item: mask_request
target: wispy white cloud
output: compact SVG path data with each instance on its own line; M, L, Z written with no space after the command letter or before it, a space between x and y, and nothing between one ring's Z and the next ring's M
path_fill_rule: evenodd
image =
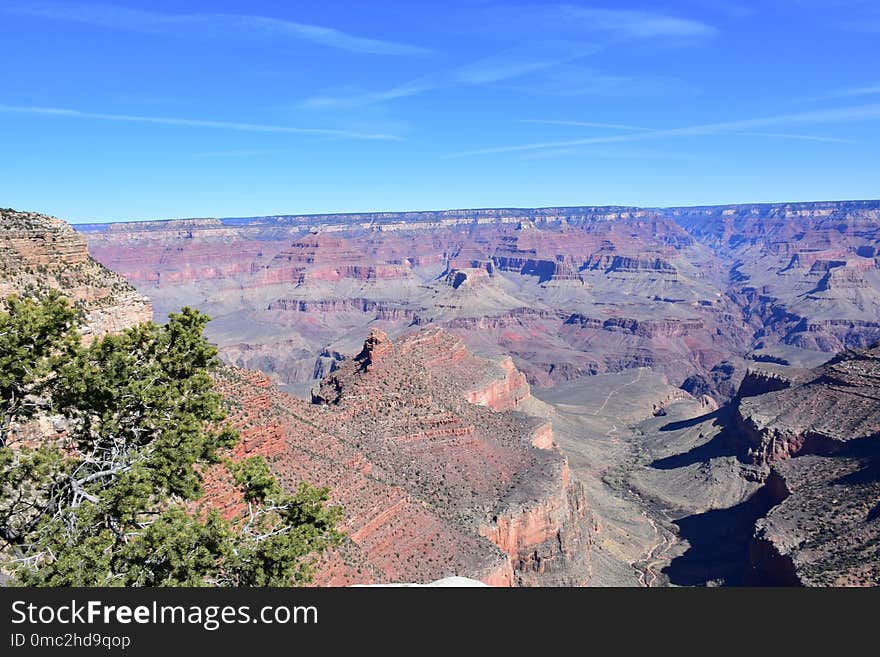
M522 120L518 122L536 124L594 128L601 129L622 130L657 133L658 129L620 124L595 122L558 120ZM769 132L737 132L735 134L745 136L786 139L833 143L845 143L849 144L858 143L854 140L817 135L797 134Z
M701 161L711 159L703 155L696 155L684 153L639 149L601 148L588 147L588 148L573 147L569 148L550 149L525 153L519 156L525 160L536 160L553 159L563 157L583 157L603 159L650 160Z
M432 82L413 81L383 90L350 94L326 94L309 97L298 103L300 108L360 107L413 96L441 89L492 84L523 78L533 81L539 73L550 82L549 95L594 94L619 94L645 84L644 80L602 74L597 71L573 68L572 64L606 48L619 46L620 41L639 42L689 43L717 36L717 29L701 21L648 11L597 9L562 4L545 6L491 7L473 17L471 22L492 39L502 35L506 41L526 41L528 46L508 49L435 76Z
M554 53L522 53L515 51L507 51L467 64L441 76L415 80L384 90L360 93L331 95L319 95L308 97L299 103L298 107L306 109L347 108L361 107L398 99L410 97L441 89L465 86L479 86L523 77L573 61L583 57L596 50L586 46L579 46L564 54Z
M545 48L543 54L537 44L533 44L526 52L519 48L505 51L479 60L458 68L450 76L452 82L468 85L481 85L513 79L557 67L582 58L597 51L596 47L582 44L576 45L572 44L565 52L558 52L563 49L558 46Z
M623 124L596 122L561 120L531 119L524 119L517 122L524 123L550 125L573 127L585 127L603 129L653 132L656 129L650 128L640 127Z
M826 100L850 98L880 94L880 83L873 85L869 85L839 89L820 96L813 97L809 100Z
M680 137L707 136L728 133L745 133L757 129L777 126L794 127L792 126L849 123L861 121L880 120L880 104L870 104L826 110L822 110L734 121L697 125L680 128L633 132L621 135L613 135L556 141L524 144L476 149L453 154L448 157L460 157L553 149L597 144L620 143ZM763 136L771 136L780 137L779 133L763 133Z
M419 46L353 35L334 28L263 16L218 13L178 14L143 10L106 4L39 2L27 2L0 6L0 12L62 21L75 22L113 29L155 34L177 35L189 38L202 35L218 37L238 36L290 38L348 51L381 55L427 55L431 50Z
M268 149L243 149L241 150L214 151L195 153L192 156L202 158L230 158L257 157L274 155L291 152L290 150Z
M48 116L53 117L166 125L188 127L224 129L236 131L266 133L281 133L365 140L389 140L400 141L400 137L391 134L360 132L341 129L323 128L310 128L212 120L176 118L121 114L86 112L72 109L31 106L15 106L0 104L0 112Z
M880 94L880 84L877 85L860 87L847 90L845 90L841 93L848 97Z
M769 138L787 139L805 141L832 143L851 144L860 143L854 140L816 135L794 134L769 132L743 132L735 134L746 136Z
M396 99L414 96L437 88L439 84L429 81L413 81L383 91L351 94L347 95L320 95L308 97L299 103L298 107L305 109L329 109L362 107Z
M553 97L582 97L589 96L607 98L665 95L672 93L682 97L693 93L693 87L679 80L655 76L610 74L589 66L572 63L552 68L537 76L507 84L505 88L533 95Z
M656 12L640 10L616 10L580 7L567 5L560 7L561 14L566 18L577 22L582 29L604 33L616 38L625 39L686 38L699 38L712 37L718 35L718 30L712 26L697 20L672 16Z
M537 34L548 40L587 41L604 45L623 42L648 42L667 45L693 45L721 34L715 26L691 15L686 16L661 10L641 9L622 9L602 7L587 7L571 2L543 3L490 5L477 10L472 21L472 30L505 37L534 39ZM701 11L705 14L705 2L700 2Z

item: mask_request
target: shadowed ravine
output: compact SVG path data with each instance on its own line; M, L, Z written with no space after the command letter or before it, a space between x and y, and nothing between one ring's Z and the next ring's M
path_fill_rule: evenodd
M756 521L764 516L774 505L774 501L761 489L751 497L736 505L728 508L712 510L678 519L675 523L679 529L679 538L688 542L690 546L684 554L673 559L662 571L673 585L686 586L702 586L720 584L727 586L754 585L762 583L749 574L749 549Z

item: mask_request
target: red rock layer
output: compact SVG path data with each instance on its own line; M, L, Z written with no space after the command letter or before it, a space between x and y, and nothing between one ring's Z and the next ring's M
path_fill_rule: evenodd
M495 585L582 584L588 581L592 522L581 487L569 481L567 464L553 444L551 428L544 422L505 410L519 398L507 391L509 381L522 382L521 376L508 364L498 365L472 355L458 339L432 328L392 344L382 333L372 333L358 357L340 362L339 369L323 381L312 405L284 394L260 376L229 368L217 380L229 407L231 421L242 430L244 439L235 455L265 454L285 486L304 480L330 486L332 499L345 508L346 545L323 560L316 582L323 585L398 581L425 582L453 574L472 576ZM204 504L234 512L236 493L220 469L208 473ZM500 410L465 401L470 394Z
M266 370L279 383L299 384L326 370L317 355L376 323L393 334L412 326L439 325L451 329L480 353L508 354L533 385L546 386L580 376L642 366L658 369L678 386L695 377L705 382L705 392L723 400L736 386L711 375L725 360L736 365L754 349L789 359L805 352L835 352L848 347L866 347L880 339L880 203L870 201L655 209L582 207L267 217L238 220L193 220L122 225L104 231L88 228L91 253L149 293L162 313L188 303L224 317L224 328L214 334L226 359ZM300 340L295 354L288 348L290 339ZM259 359L241 357L246 350L259 353Z
M260 219L232 224L157 222L88 233L93 254L150 293L165 311L186 302L232 318L240 324L275 324L280 331L295 331L319 351L359 325L366 329L373 320L392 330L431 324L454 327L467 343L486 352L505 352L512 342L540 332L547 340L532 352L513 348L514 361L532 382L544 385L594 371L616 370L645 363L650 341L674 343L674 349L652 360L653 366L668 367L673 378L685 378L678 354L698 349L700 362L716 360L730 340L715 327L726 321L723 298L702 291L668 300L681 305L666 322L672 329L652 328L648 297L671 286L677 287L692 274L690 265L681 266L682 258L699 262L693 241L675 222L655 211L612 208L560 208L543 211L485 211L421 215L407 224L390 215ZM609 292L616 295L621 286L639 288L643 278L645 290L604 305L599 329L564 322L573 312L557 310L556 289L564 290L562 307L590 307ZM303 362L288 363L292 358L280 347L265 352L277 381L300 383L316 368ZM621 342L606 321L641 322L629 341ZM497 334L475 334L471 322L497 326L508 322ZM221 352L239 344L228 330L223 333ZM593 358L584 356L584 345L602 346L603 353ZM539 315L515 314L534 307ZM513 282L513 288L499 283L501 276Z

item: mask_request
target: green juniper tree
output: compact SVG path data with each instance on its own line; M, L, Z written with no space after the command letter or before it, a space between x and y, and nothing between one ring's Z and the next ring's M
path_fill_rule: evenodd
M17 584L54 586L143 585L222 585L245 586L288 585L309 582L315 557L342 538L336 527L342 510L326 506L328 490L302 483L294 494L284 493L261 456L228 466L241 490L248 511L229 522L213 511L202 517L188 511L186 504L202 495L200 467L220 461L219 450L235 445L238 434L223 424L224 414L209 372L218 365L216 350L202 336L208 317L188 308L170 316L167 325L142 324L84 347L71 327L73 312L62 298L52 294L41 302L7 299L7 312L0 313L0 391L3 415L3 442L0 448L0 557ZM13 424L32 417L39 411L64 415L70 428L62 444L49 441L36 447L13 444L10 438Z
M45 392L53 378L54 366L78 344L79 338L72 328L75 312L64 298L52 290L41 303L13 295L5 299L6 312L0 312L0 415L0 447L6 445L13 420L25 420L31 418L40 407L39 397Z

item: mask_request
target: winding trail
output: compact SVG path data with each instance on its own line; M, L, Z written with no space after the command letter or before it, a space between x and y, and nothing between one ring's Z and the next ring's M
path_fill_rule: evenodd
M606 406L613 396L626 388L639 382L645 369L641 367L637 371L637 377L633 380L609 392L606 398L600 406L593 413L594 416L598 416L600 412L604 410Z
M629 565L638 572L638 581L641 586L650 588L656 586L660 577L659 570L666 562L665 556L677 542L677 538L675 534L659 525L653 516L665 515L662 510L651 508L637 492L629 488L629 494L623 493L634 504L638 506L640 511L652 529L656 539L644 553ZM591 414L597 416L605 409L612 398L626 388L637 384L641 379L646 368L639 367L634 379L610 391L601 405ZM611 428L605 433L606 437L616 442L632 445L618 434L618 425L614 420L626 426L625 422L618 416L604 416L611 424Z
M631 565L639 571L638 580L643 587L653 587L657 582L659 576L656 568L665 562L664 556L676 542L675 535L658 526L652 517L643 509L642 514L651 526L658 539L643 557L637 560ZM638 566L643 562L644 566Z

